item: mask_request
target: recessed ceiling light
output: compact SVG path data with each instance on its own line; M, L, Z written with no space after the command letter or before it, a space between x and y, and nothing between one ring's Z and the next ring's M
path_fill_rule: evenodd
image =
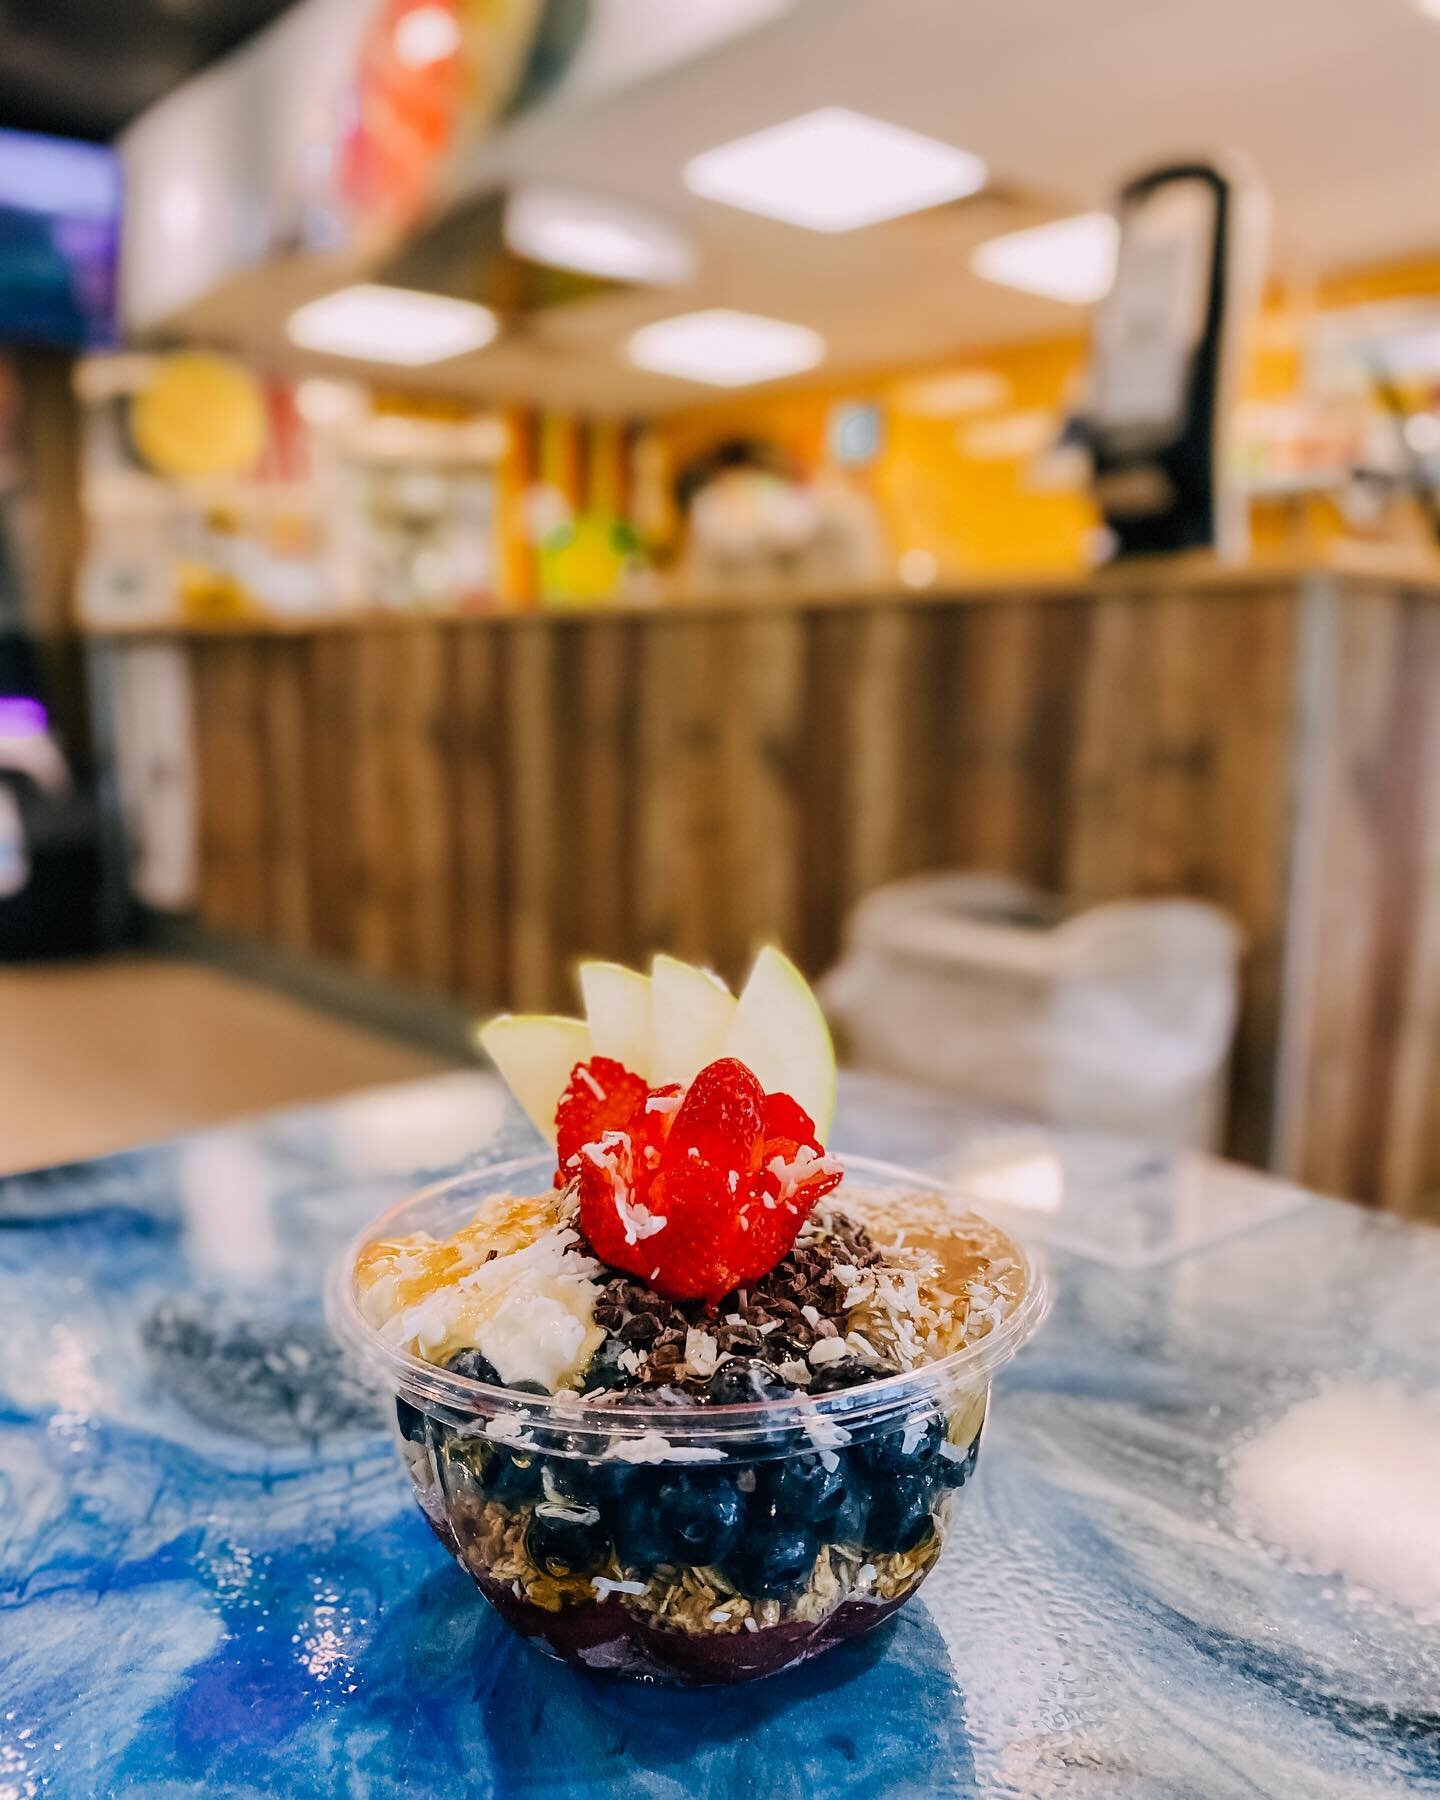
M990 281L1067 303L1088 304L1103 298L1113 281L1119 236L1117 221L1107 213L1087 213L994 238L978 246L970 263L975 273Z
M727 309L714 309L672 317L641 328L629 338L629 359L640 368L719 386L741 386L803 371L816 365L824 354L823 338L805 326Z
M331 293L299 307L289 318L287 329L292 342L303 348L332 355L412 366L436 363L480 348L493 339L499 326L494 314L484 306L446 296L370 284L360 284Z
M986 182L986 164L973 154L901 127L842 107L825 107L704 152L685 164L684 179L695 194L823 233L845 232L972 194Z
M577 192L546 186L524 186L507 199L503 228L505 241L514 253L539 263L613 279L671 285L685 282L695 273L696 259L690 242L665 221L635 207Z
M406 67L422 68L447 59L459 49L462 39L459 21L452 7L434 3L418 5L402 15L393 26L392 41L397 59Z

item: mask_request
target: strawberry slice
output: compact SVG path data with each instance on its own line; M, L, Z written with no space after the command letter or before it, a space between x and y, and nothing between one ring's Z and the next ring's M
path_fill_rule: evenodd
M813 1121L801 1106L788 1093L778 1092L766 1096L764 1108L764 1132L766 1139L788 1139L805 1144L818 1153L821 1149Z
M596 1056L575 1065L556 1110L558 1170L555 1185L562 1186L578 1172L577 1156L585 1144L598 1141L608 1130L625 1130L648 1092L645 1081L614 1059Z
M749 1067L733 1058L721 1058L699 1071L674 1116L665 1151L667 1166L698 1156L723 1170L735 1169L750 1172L758 1168L764 1136L765 1091Z
M628 1119L610 1125L572 1151L573 1166L579 1178L581 1228L594 1253L610 1265L638 1274L667 1298L715 1303L732 1290L765 1275L790 1249L815 1202L840 1183L839 1165L824 1155L809 1117L788 1094L766 1095L751 1070L729 1057L703 1068L676 1107L677 1087L657 1091L633 1102ZM581 1076L578 1066L567 1099Z

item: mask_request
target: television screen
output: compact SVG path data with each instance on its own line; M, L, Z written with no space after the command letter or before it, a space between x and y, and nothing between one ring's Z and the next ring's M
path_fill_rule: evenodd
M102 146L0 128L0 347L23 344L96 349L114 343L116 332L116 290L121 194L120 168L115 152Z

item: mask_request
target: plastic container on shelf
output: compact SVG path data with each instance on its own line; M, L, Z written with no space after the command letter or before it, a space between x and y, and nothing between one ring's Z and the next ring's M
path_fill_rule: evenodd
M860 903L848 922L842 959L820 985L821 997L857 1065L908 1077L1068 1126L1118 1132L1174 1147L1217 1148L1223 1133L1228 1064L1238 1006L1239 929L1219 908L1186 899L1128 899L1080 910L1007 876L957 872L922 875L877 889Z
M1022 1298L985 1336L949 1356L908 1372L830 1393L730 1405L707 1404L662 1388L597 1404L578 1392L529 1393L470 1380L404 1352L366 1322L357 1303L353 1270L367 1244L424 1230L439 1239L456 1230L490 1194L543 1190L553 1175L553 1154L474 1171L424 1190L375 1220L335 1263L326 1297L331 1328L395 1399L398 1442L419 1504L436 1535L511 1627L560 1660L633 1678L686 1685L734 1683L777 1672L874 1628L911 1598L937 1560L951 1515L975 1470L993 1376L1040 1324L1048 1303L1043 1273L1014 1245L1024 1273ZM847 1158L846 1209L863 1223L867 1207L897 1194L937 1196L960 1218L968 1209L931 1177ZM688 1565L657 1546L656 1532L682 1508L699 1509L701 1535L719 1533Z

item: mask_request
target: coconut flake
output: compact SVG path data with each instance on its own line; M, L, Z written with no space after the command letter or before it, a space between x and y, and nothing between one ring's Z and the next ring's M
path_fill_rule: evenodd
M789 1160L780 1155L771 1158L767 1167L777 1178L780 1200L788 1204L802 1187L819 1177L842 1172L842 1165L838 1158L824 1153L817 1154L809 1145L799 1144L793 1158Z
M639 1464L670 1462L698 1463L725 1460L725 1452L717 1448L673 1445L660 1431L650 1430L633 1440L618 1440L611 1443L604 1453L603 1460L616 1460Z
M600 1599L604 1600L614 1593L641 1595L646 1592L646 1583L634 1580L615 1579L603 1576L593 1576L590 1584Z
M582 1064L577 1065L575 1072L588 1087L597 1101L604 1102L607 1098L606 1091L587 1068Z
M838 1337L831 1338L820 1338L809 1348L808 1357L812 1366L817 1367L846 1358L851 1353L847 1341Z
M694 1374L701 1379L707 1379L717 1367L720 1354L720 1347L717 1340L701 1328L691 1327L687 1332L685 1347L685 1361Z
M645 1109L646 1113L667 1114L673 1113L682 1104L684 1097L683 1092L672 1094L652 1094L647 1100Z

